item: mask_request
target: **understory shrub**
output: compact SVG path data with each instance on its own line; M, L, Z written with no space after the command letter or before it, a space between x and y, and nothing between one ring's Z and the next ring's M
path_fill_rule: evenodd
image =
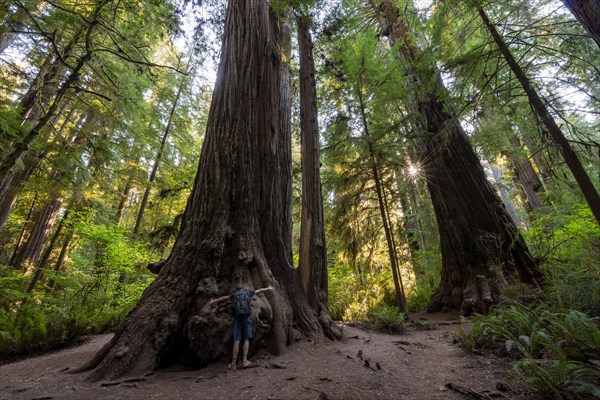
M490 351L499 356L512 358L512 372L519 378L542 394L557 399L600 398L600 371L597 364L600 357L600 319L587 316L586 314L576 311L554 313L538 307L533 309L523 306L512 306L508 308L499 309L488 316L476 315L468 328L462 328L459 333L460 342L470 350L479 352Z
M119 295L113 286L106 282L101 283L83 282L63 277L57 280L61 290L38 290L28 295L23 292L14 291L10 293L18 300L10 303L3 302L0 311L0 360L33 353L39 351L59 347L73 342L83 336L113 331L134 305L136 300L147 285L148 279L143 279L123 289ZM7 280L5 275L2 280Z
M122 230L118 228L81 221L77 229L77 234L85 239L84 244L75 250L61 272L47 269L33 291L26 293L32 277L7 266L0 266L0 360L28 354L65 345L83 336L113 331L135 304L142 293L155 276L141 266L146 265L149 255L145 247L127 238Z
M329 267L329 309L333 317L349 323L357 323L369 326L379 326L379 322L373 325L373 320L383 319L382 311L396 307L397 303L391 268L383 263L379 264L368 273L358 274L355 268L343 263L338 264L332 263ZM401 270L408 308L409 312L416 312L425 309L439 282L439 264L441 264L441 257L438 251L420 252L415 253L414 266L409 262L402 264ZM390 311L388 315L390 317L394 314ZM419 270L418 274L412 271Z
M579 205L569 212L562 215L540 215L525 234L530 249L540 261L540 265L547 279L547 283L544 293L545 301L550 307L560 309L564 311L575 309L586 313L591 316L600 316L600 228L588 207Z
M394 306L380 306L369 310L366 317L366 326L374 330L384 330L393 333L398 333L404 331L405 317L404 313L400 312L399 308Z

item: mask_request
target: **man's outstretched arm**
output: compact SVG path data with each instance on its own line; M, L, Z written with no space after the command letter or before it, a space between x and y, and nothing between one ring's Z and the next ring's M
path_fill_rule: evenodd
M256 294L267 291L273 290L273 287L270 286L266 288L262 288L255 291Z
M230 296L228 294L227 296L223 296L216 299L211 299L209 302L209 304L213 304L222 302L230 299Z

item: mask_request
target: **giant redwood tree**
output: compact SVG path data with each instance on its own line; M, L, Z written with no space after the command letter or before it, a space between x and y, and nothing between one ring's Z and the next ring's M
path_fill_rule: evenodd
M313 55L313 44L309 26L309 17L305 14L300 14L297 18L299 56L300 110L301 140L302 188L302 206L298 269L300 281L309 302L316 312L321 324L326 327L325 332L329 337L336 337L339 333L331 329L331 317L327 308L328 300L328 283L327 254L325 238L322 189L320 175L320 149L317 100L315 77L316 73Z
M392 0L371 0L370 4L383 36L387 36L390 43L398 52L399 58L405 70L407 90L412 94L408 102L418 130L417 139L420 157L439 228L442 257L441 281L429 304L429 310L461 309L465 313L473 311L484 312L491 305L499 301L499 293L503 280L519 280L534 285L542 285L543 277L500 199L490 184L465 132L461 126L458 118L444 99L448 95L434 63L428 60L417 45L407 23Z
M600 2L597 0L562 0L565 6L570 10L573 15L582 26L586 30L600 48Z
M194 188L188 202L182 227L171 254L156 279L143 294L138 303L118 328L112 340L91 360L78 370L94 369L87 379L95 380L145 372L170 361L186 361L201 365L230 354L230 320L228 313L208 304L211 298L228 294L233 286L240 282L251 289L270 285L276 289L266 296L258 296L253 310L256 327L254 341L277 353L293 338L303 334L318 340L326 333L335 336L336 328L330 321L319 320L303 293L297 274L291 263L291 157L289 74L282 52L290 31L269 8L268 0L234 1L228 3L220 63Z

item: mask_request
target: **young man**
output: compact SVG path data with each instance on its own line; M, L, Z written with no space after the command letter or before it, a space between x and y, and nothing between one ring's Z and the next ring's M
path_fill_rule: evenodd
M235 370L239 351L239 347L242 337L244 338L242 366L245 368L252 364L247 358L249 347L249 340L253 338L252 329L252 320L251 299L255 294L274 289L270 287L255 290L249 290L245 289L239 284L235 291L228 296L224 296L219 298L210 300L210 304L218 303L229 299L232 304L232 313L234 317L233 330L233 336L234 342L233 347L232 362L228 365L228 369Z

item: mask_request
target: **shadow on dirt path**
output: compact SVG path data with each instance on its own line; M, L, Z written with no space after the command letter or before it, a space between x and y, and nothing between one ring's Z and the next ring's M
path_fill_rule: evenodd
M415 314L410 317L421 327L436 325L430 330L418 330L414 327L401 334L389 334L364 330L356 327L344 326L344 341L319 343L301 342L292 345L283 356L260 355L254 358L252 367L235 371L227 371L225 363L214 364L200 370L165 369L141 377L125 378L116 382L82 383L85 374L73 375L66 373L68 369L81 364L91 357L110 339L111 335L97 336L83 345L50 354L0 366L0 399L34 400L67 399L318 399L457 399L474 398L478 394L492 398L525 399L517 384L502 377L501 373L506 367L501 361L491 358L466 354L455 344L452 334L460 327L455 315ZM497 386L505 391L499 392Z

